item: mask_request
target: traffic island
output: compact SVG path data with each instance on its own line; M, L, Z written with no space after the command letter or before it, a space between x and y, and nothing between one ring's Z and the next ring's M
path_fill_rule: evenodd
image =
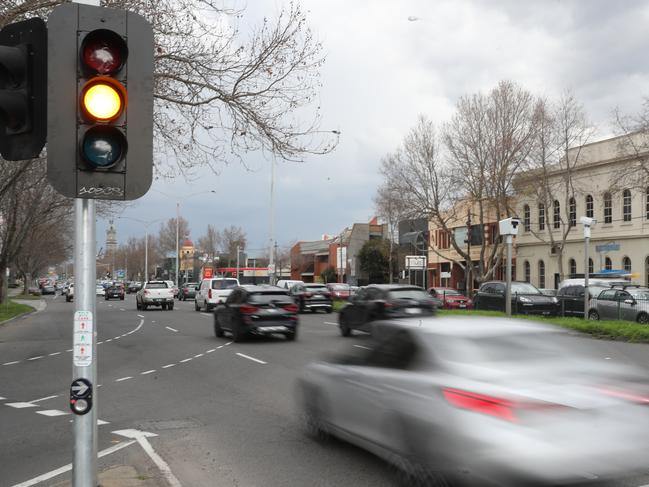
M36 310L36 306L10 300L8 302L0 304L0 325L1 325L18 317L25 314L30 313Z

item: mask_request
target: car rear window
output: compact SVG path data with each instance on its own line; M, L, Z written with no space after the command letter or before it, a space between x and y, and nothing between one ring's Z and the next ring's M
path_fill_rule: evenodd
M351 288L347 285L341 284L335 284L331 286L331 288L337 291L349 291L350 289Z
M537 295L542 294L537 288L532 285L528 283L512 283L511 288L511 293L526 294L533 294Z
M431 300L430 296L424 291L419 289L398 289L396 290L390 290L388 294L390 298L395 299L400 299L423 300Z
M309 291L314 292L328 292L328 288L326 286L322 285L308 285L308 284L305 286Z
M462 294L457 291L453 289L437 289L435 290L439 295L454 296L459 296Z
M150 282L146 285L147 289L167 289L168 287L167 283L165 282Z
M287 293L283 292L259 292L255 293L251 293L249 297L249 302L257 304L269 304L273 302L293 302L293 300L289 297Z
M221 279L217 280L213 280L212 283L212 289L231 289L237 287L238 284L236 279Z

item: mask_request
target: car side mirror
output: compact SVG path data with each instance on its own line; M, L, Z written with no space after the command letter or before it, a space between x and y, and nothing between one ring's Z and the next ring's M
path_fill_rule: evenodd
M627 304L631 305L635 305L636 303L634 299L628 299L624 300L624 303Z

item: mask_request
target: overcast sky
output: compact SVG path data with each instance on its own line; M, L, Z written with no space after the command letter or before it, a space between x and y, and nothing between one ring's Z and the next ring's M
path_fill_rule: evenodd
M601 139L613 133L612 110L616 107L627 113L635 112L649 91L649 65L645 62L649 46L649 2L594 0L572 1L490 1L431 0L409 1L379 0L305 0L300 3L308 14L310 26L324 47L326 62L322 70L323 87L320 96L323 118L320 129L341 131L338 149L329 155L312 157L302 164L277 161L275 196L275 234L280 247L297 240L319 239L324 233L334 234L355 222L366 222L374 213L372 198L380 181L378 170L381 157L395 149L421 113L440 125L449 119L460 95L491 90L499 80L510 79L540 95L554 97L569 88L583 104ZM248 169L237 163L224 167L218 176L205 169L197 181L155 181L150 192L123 212L123 216L145 220L174 218L177 201L157 191L181 198L181 215L190 222L192 240L204 235L208 222L219 228L231 225L241 226L249 236L249 256L260 255L268 244L270 227L270 162L257 152L245 156ZM282 2L267 0L254 0L247 8L242 29L252 26L259 18L275 16ZM116 220L119 242L144 235L143 225L127 219ZM107 221L99 220L97 230L98 247L104 246ZM211 190L218 192L186 197L191 194ZM160 223L153 223L150 232L157 233Z

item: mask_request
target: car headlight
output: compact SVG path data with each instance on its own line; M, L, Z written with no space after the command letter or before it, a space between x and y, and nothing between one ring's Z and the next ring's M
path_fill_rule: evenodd
M519 300L524 303L531 303L532 301L531 299L524 296L519 296Z
M555 303L555 304L559 302L557 297L553 297L551 298L553 303Z

